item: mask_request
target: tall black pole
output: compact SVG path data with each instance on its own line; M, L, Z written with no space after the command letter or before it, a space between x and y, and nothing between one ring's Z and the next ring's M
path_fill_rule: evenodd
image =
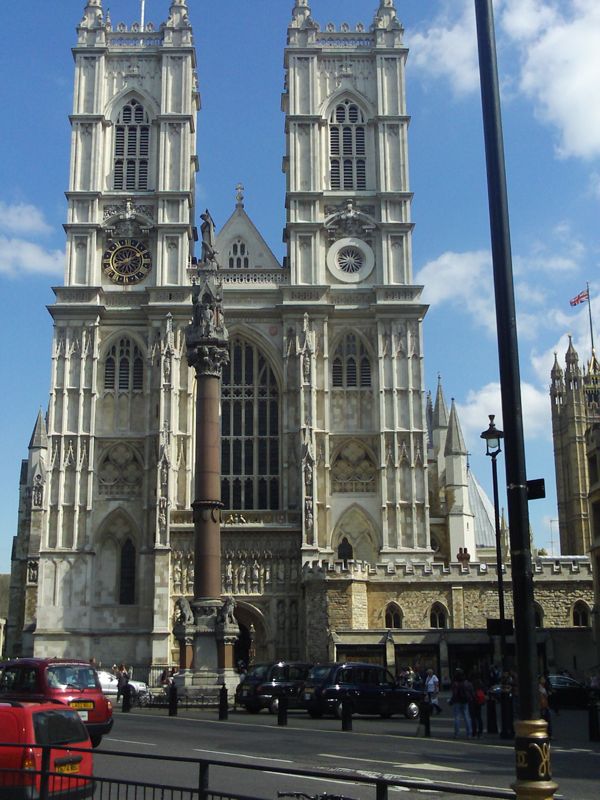
M526 472L524 446L516 317L512 268L508 206L492 0L475 0L484 131L498 340L499 366L504 429L508 519L510 529L511 559L517 659L520 720L516 727L516 782L514 786L518 798L552 798L557 786L551 780L549 742L546 724L540 719L536 669L537 658Z
M499 513L499 499L496 454L491 457L492 463L492 473L494 504L495 524L496 558L499 611L501 629L500 636L500 650L502 671L504 672L507 668L506 659L505 607L503 571L500 522Z

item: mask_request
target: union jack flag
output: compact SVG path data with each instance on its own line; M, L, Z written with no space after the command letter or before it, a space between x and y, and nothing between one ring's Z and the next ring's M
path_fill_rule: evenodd
M587 289L582 291L576 296L570 300L570 306L576 306L585 301L589 299L589 292Z

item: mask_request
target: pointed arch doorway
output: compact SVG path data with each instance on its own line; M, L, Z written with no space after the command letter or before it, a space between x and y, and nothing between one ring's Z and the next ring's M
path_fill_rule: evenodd
M234 663L239 672L252 664L270 659L266 626L266 622L261 612L249 604L237 602L235 609L235 616L240 629L240 634L234 646Z

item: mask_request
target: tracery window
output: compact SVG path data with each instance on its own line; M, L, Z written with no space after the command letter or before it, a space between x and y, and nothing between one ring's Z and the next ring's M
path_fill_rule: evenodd
M229 268L249 268L250 265L249 254L247 246L243 239L239 238L232 243L229 253L228 262Z
M434 603L430 612L430 628L442 629L447 627L447 616L446 609L439 603Z
M573 625L576 627L589 627L590 625L589 607L582 601L577 601L574 606L573 611Z
M102 459L98 471L99 494L114 498L130 498L141 494L143 478L143 468L134 450L126 443L120 442L109 449Z
M124 543L121 549L120 558L119 603L122 605L131 605L135 603L135 567L136 551L132 540L128 538Z
M119 343L112 346L106 357L104 371L104 390L109 391L119 390L119 392L142 391L144 386L144 360L140 349L127 338L121 338Z
M366 130L364 117L362 112L356 104L347 99L336 106L330 117L330 125L329 129L331 189L353 189L362 190L366 189Z
M386 607L385 616L385 626L388 628L393 628L398 629L402 628L402 614L399 606L395 603L391 603Z
M376 478L377 468L367 449L359 442L353 440L344 446L336 456L332 464L331 475L333 492L357 492L361 493L372 492L376 491Z
M349 333L345 336L336 348L332 364L332 384L334 388L371 388L371 364L368 352L363 342L354 334Z
M280 508L279 403L279 391L273 370L264 356L257 347L237 337L231 342L230 363L223 369L222 392L222 501L226 509L276 509Z
M144 191L148 189L148 178L150 143L150 122L148 114L139 101L132 99L120 110L115 127L114 160L114 190L123 190Z

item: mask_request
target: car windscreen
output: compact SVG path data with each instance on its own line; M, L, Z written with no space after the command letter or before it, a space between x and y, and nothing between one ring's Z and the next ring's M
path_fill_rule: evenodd
M33 719L36 743L43 745L63 745L86 742L88 738L88 734L77 712L64 709L49 709L33 713Z
M96 672L92 667L86 665L62 663L60 664L52 664L47 667L47 679L49 687L60 689L73 688L81 690L98 688L98 684Z
M269 664L263 664L261 665L257 665L251 668L247 674L246 679L266 680L269 670Z
M329 674L331 670L331 666L314 666L310 671L308 675L308 680L310 681L319 682L324 680Z

